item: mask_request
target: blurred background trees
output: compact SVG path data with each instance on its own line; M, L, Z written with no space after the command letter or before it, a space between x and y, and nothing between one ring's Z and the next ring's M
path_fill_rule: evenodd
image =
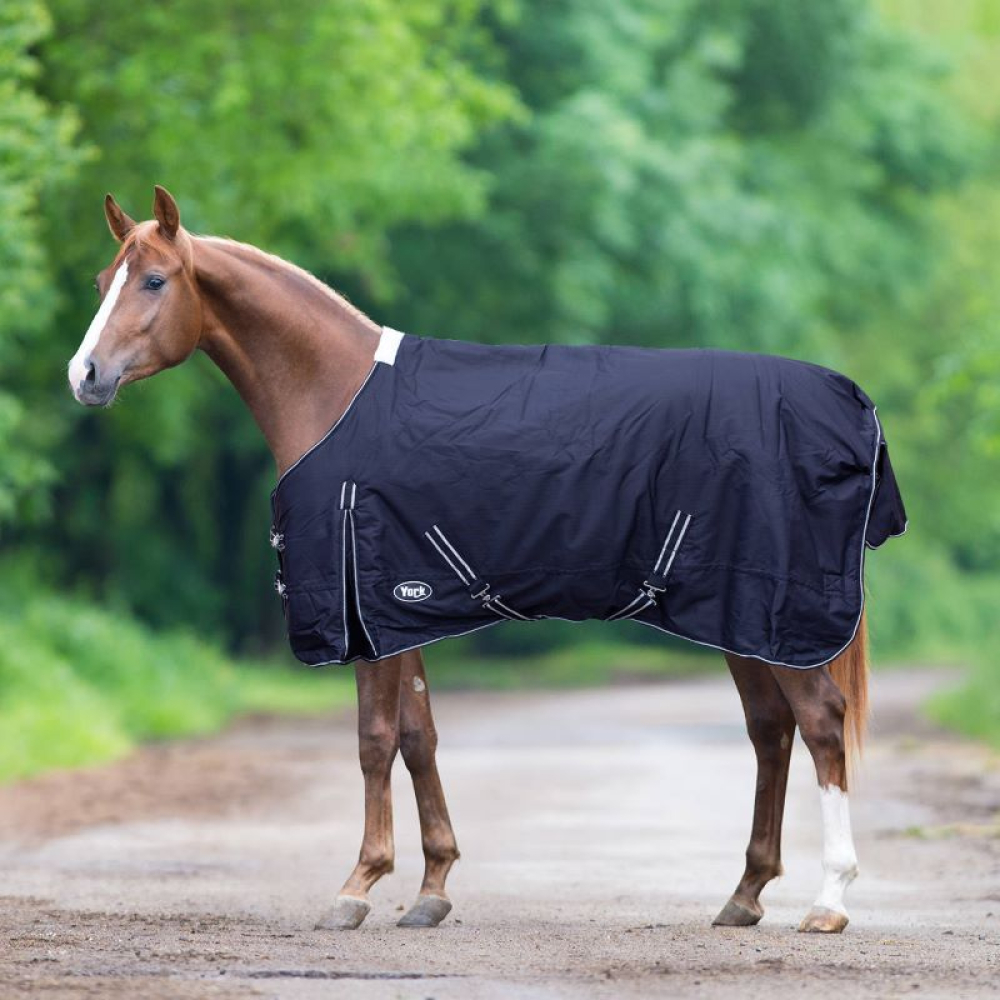
M109 414L91 415L72 404L62 373L96 307L91 278L113 253L100 202L111 189L132 215L145 218L154 182L177 195L188 228L251 241L311 269L382 321L416 333L498 342L601 342L765 350L829 364L854 377L878 402L914 524L909 537L872 560L873 633L886 654L935 657L986 647L1000 591L1000 345L1000 158L1000 15L990 0L825 0L409 0L292 0L266 6L244 0L179 0L168 5L9 0L0 9L0 262L0 558L12 590L71 592L155 628L187 628L241 651L281 648L283 622L270 590L272 555L265 543L273 469L256 430L234 394L204 358L129 390ZM572 642L572 632L554 627L488 632L482 644Z
M45 198L72 177L84 158L77 138L77 115L69 108L55 110L36 92L41 70L35 51L52 26L45 8L29 0L13 0L0 8L0 275L0 427L0 537L5 537L15 517L35 517L48 512L47 490L57 478L50 452L49 421L28 419L29 392L21 380L31 353L45 340L54 338L54 264L43 236L42 212Z

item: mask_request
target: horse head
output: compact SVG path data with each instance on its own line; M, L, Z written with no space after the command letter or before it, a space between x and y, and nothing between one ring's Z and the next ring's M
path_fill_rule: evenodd
M173 197L163 188L156 185L152 220L136 223L121 208L110 193L105 198L105 213L110 230L121 245L112 262L96 276L95 286L101 298L100 306L68 368L69 383L77 400L84 405L109 406L121 386L148 377L186 360L199 344L203 327L202 304L194 274L192 237L181 227L179 210Z

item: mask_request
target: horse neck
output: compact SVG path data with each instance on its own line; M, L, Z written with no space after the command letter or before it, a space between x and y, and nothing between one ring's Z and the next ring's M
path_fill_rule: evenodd
M280 475L317 442L342 414L370 371L380 332L377 325L312 276L287 263L248 246L207 238L194 239L194 268L205 312L200 346L231 381L251 411L272 452Z

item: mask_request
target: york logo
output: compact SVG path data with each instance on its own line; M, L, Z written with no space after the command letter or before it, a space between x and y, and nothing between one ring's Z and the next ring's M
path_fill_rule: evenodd
M397 599L404 602L417 602L425 600L432 595L432 588L427 584L420 581L407 581L396 585L393 591L393 595Z

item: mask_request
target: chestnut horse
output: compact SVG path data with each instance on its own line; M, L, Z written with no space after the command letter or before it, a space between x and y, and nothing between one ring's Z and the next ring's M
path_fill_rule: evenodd
M166 190L156 187L153 220L136 224L108 194L104 204L107 221L121 248L96 280L102 303L67 371L76 400L90 406L109 406L122 386L184 362L197 348L205 352L231 381L258 423L281 474L314 445L342 415L372 367L382 328L309 273L251 246L225 239L194 236L181 227L178 206ZM850 647L828 666L802 670L776 666L730 654L725 657L740 695L757 761L756 799L744 875L714 922L718 925L753 925L763 917L759 894L782 870L779 844L793 736L797 727L814 760L820 791L824 836L822 889L799 930L839 933L848 923L843 894L857 872L847 799L847 760L860 743L867 712L867 655L864 619ZM400 919L401 926L435 927L452 909L444 883L459 854L435 761L437 739L421 653L416 650L355 666L359 706L359 749L365 789L365 823L360 858L320 927L356 929L370 912L369 889L394 866L390 772L398 750L413 778L426 868L416 904Z

